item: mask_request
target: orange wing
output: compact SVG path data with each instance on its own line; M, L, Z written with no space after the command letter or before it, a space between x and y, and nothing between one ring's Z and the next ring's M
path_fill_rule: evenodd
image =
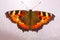
M43 26L44 25L48 23L52 20L54 20L55 15L52 14L47 12L37 11L36 10L36 15L37 13L38 17L40 20L37 24L32 26L32 30L41 29Z
M41 29L43 25L47 24L49 22L53 19L54 19L55 16L52 14L47 12L37 11L28 11L26 12L25 10L19 11L21 10L13 10L15 11L10 11L6 12L6 16L14 23L17 23L18 27L23 29L24 30L36 30ZM29 19L30 19L30 20L29 21ZM33 21L32 22L32 20L33 20Z
M25 11L24 10L20 11L21 10L13 10L15 11L10 11L6 12L6 16L14 23L17 23L18 27L26 30L29 30L29 27L22 22L21 21L20 19L23 15L24 17Z

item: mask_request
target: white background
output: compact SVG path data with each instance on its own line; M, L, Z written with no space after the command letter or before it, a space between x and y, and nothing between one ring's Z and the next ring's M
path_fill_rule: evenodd
M60 0L0 0L0 40L60 40L60 25L59 24L60 24ZM55 15L55 18L54 21L52 21L49 23L50 24L44 25L43 29L39 30L38 32L35 32L35 31L29 31L27 32L26 30L25 32L22 32L22 30L21 29L18 29L17 25L13 23L8 18L7 19L5 13L6 11L10 11L10 10L23 10L24 9L24 10L29 10L29 9L32 9L32 10L40 10L40 11L46 11L47 12L53 13ZM42 2L38 5L39 2ZM37 5L36 7L33 6ZM23 1L23 3L21 3ZM34 8L33 7L34 7ZM33 9L32 8L33 8Z

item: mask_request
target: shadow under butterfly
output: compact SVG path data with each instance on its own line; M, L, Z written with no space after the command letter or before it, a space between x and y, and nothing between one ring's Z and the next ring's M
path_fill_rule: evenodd
M42 29L43 25L47 24L48 23L52 20L54 20L55 15L48 12L40 11L36 11L28 10L30 11L22 10L11 10L13 11L8 11L5 13L7 18L9 18L12 22L17 24L18 28L24 30L22 31L27 31L32 30L33 31L37 31L41 29Z

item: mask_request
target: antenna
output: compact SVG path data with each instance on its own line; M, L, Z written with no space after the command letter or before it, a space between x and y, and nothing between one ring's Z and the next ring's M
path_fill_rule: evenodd
M26 9L28 9L27 5L22 1L20 2L23 4L24 4Z
M33 7L32 8L32 9L38 6L41 2L41 1L37 3L39 4L37 4Z
M29 7L27 7L27 5L22 1L20 2L23 4L24 4L26 9L29 9ZM32 8L32 9L39 5L41 2L41 1L37 3L39 4L37 4L33 7Z

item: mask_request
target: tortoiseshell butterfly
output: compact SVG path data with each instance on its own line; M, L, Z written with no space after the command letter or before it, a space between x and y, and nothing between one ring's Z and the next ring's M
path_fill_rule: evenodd
M28 10L30 11L22 10L11 10L13 11L8 11L7 10L6 15L12 22L17 24L19 29L20 28L23 30L28 30L26 31L30 30L35 31L41 29L43 25L47 24L49 22L54 19L55 16L52 14L47 12L41 11L36 11Z

